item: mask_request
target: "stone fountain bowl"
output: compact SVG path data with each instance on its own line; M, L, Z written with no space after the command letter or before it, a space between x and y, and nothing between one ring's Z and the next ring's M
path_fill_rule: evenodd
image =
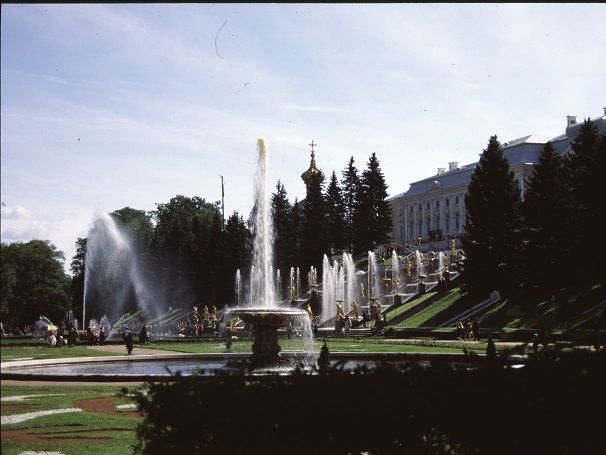
M302 316L307 315L306 311L300 309L284 307L277 307L273 308L263 307L244 307L242 308L234 308L227 311L227 316L237 316L245 322L254 324L258 322L271 325L281 325L286 323L290 319L298 318Z
M283 363L284 359L280 358L279 353L281 349L278 342L278 336L277 332L279 328L286 325L290 321L308 317L306 311L298 309L277 307L273 308L263 307L231 308L227 312L227 318L236 316L243 320L244 322L253 326L254 334L254 342L252 346L253 354L251 358L252 367L260 367L275 366Z

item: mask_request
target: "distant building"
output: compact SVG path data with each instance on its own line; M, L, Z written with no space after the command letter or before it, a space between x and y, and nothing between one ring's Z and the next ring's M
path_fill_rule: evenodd
M458 237L463 233L466 213L465 198L470 178L478 163L459 166L458 162L449 162L447 168L438 168L437 174L412 183L407 191L389 198L393 213L393 222L392 239L395 243L414 245L420 238L424 246L419 249L428 249L431 241L434 249L445 249L449 239ZM564 134L551 139L543 136L530 135L502 144L504 156L508 161L521 190L522 198L525 191L526 180L532 175L533 167L537 162L545 144L550 140L556 151L564 156L571 150L571 142L577 136L582 122L578 124L575 116L567 116L567 126ZM606 108L604 108L604 115L592 120L601 134L606 135Z

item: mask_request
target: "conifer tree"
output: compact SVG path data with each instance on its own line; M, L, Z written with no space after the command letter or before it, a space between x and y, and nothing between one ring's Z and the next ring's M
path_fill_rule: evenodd
M525 233L525 243L522 264L524 270L523 281L528 285L537 287L541 290L552 292L562 285L564 276L564 271L562 258L567 244L565 222L570 204L566 187L567 181L562 158L555 151L552 145L549 141L545 146L531 177L527 181L526 192L522 206L523 210Z
M307 187L307 195L303 209L301 236L301 262L303 269L307 271L311 265L317 268L321 266L323 255L329 252L329 246L327 241L325 211L326 213L326 205L323 193L323 179L321 174L314 174L309 180Z
M343 178L341 182L342 193L345 210L345 222L344 241L350 253L353 253L354 235L354 222L357 205L357 198L359 189L360 179L357 168L354 165L354 159L352 155L346 169L342 173Z
M467 209L465 228L465 233L462 237L463 250L466 256L462 277L465 290L482 297L495 289L506 295L517 283L518 270L516 265L519 260L521 219L520 200L520 190L496 136L492 136L470 180L465 201Z
M579 284L586 283L593 283L597 281L605 282L604 273L599 265L601 257L600 249L596 247L595 242L606 221L605 206L603 199L603 173L606 156L604 152L604 136L599 137L597 128L588 118L581 126L578 135L571 144L572 152L565 157L565 165L570 188L571 208L568 218L568 232L571 237L569 241L572 247L569 255L569 260L578 265L585 264L584 267L573 267L572 270L577 273L576 278Z
M289 250L288 259L288 267L301 267L301 236L302 222L301 205L296 197L289 215L290 222L289 223L289 229L287 235L287 242Z
M342 195L340 190L335 172L333 171L326 193L326 220L328 240L332 253L343 251L346 245L344 237L345 232L345 207Z
M289 244L290 222L291 224L290 214L292 207L287 198L287 194L284 186L279 180L276 186L276 192L272 194L271 201L274 232L274 251L276 267L284 273L289 266L290 262L288 255L290 246Z
M391 207L387 200L387 186L375 153L373 153L369 160L367 169L362 173L357 198L357 207L354 218L354 227L355 249L357 254L363 253L389 240L389 235L392 229L392 212Z

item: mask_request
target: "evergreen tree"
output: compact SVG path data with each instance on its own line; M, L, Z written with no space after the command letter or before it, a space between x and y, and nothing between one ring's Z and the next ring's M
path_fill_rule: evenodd
M562 259L567 243L565 222L570 204L569 200L569 194L566 188L567 181L562 158L555 151L552 145L549 141L545 146L532 175L527 182L527 189L522 207L523 211L525 231L525 244L522 263L524 270L523 281L532 286L537 286L542 290L553 291L562 286L564 277Z
M287 198L287 194L284 186L279 180L276 186L276 193L272 193L271 202L274 233L274 244L275 266L284 274L291 264L290 251L290 241L289 234L291 233L290 218L292 207Z
M369 159L367 170L363 171L357 195L357 207L354 218L355 253L359 254L371 250L376 246L388 242L392 228L392 209L386 199L388 195L385 180L375 153Z
M599 138L597 128L588 118L581 126L578 135L571 144L572 151L565 159L565 165L570 186L571 208L568 218L569 224L568 231L571 236L570 241L571 249L569 259L572 263L586 266L573 268L578 283L593 283L597 281L605 282L604 274L599 265L601 257L600 251L594 243L606 222L605 205L603 200L603 173L606 156L604 152L604 137Z
M289 215L290 222L289 223L289 229L287 233L287 242L289 250L288 261L288 267L302 267L301 258L301 248L302 226L302 220L301 205L296 197Z
M345 233L345 207L342 195L340 190L335 172L333 171L329 185L326 192L326 220L328 240L332 252L340 252L344 250L346 246L344 235Z
M329 245L327 240L326 229L325 209L326 205L323 193L323 180L320 174L314 174L310 179L307 188L307 196L304 203L301 232L301 250L300 254L302 267L306 272L312 265L319 268L322 263L323 255L329 252Z
M350 253L353 253L353 245L355 240L354 233L354 223L357 206L357 198L359 189L360 179L357 168L354 165L354 159L352 155L349 162L348 166L342 173L343 178L341 182L342 193L345 211L345 220L344 241Z
M480 159L479 163L471 177L465 201L467 209L465 228L465 234L461 237L466 258L462 275L464 289L483 298L492 290L496 289L505 294L512 289L516 282L517 273L516 262L519 261L521 220L520 191L508 162L504 157L501 146L496 136L492 136Z
M245 274L250 268L252 245L252 237L243 218L242 218L236 210L226 221L222 239L222 254L221 259L216 266L220 268L219 275L219 280L217 284L221 290L219 297L219 305L226 304L232 305L236 303L235 286L235 273L240 268L241 274Z

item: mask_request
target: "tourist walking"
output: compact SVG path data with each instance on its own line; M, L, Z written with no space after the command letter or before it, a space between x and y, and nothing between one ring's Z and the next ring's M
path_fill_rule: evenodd
M99 345L102 346L104 345L106 339L106 335L107 335L104 327L103 326L100 328L99 339Z
M363 328L367 328L367 323L369 320L369 316L367 310L364 310L363 313L362 318L363 324Z

